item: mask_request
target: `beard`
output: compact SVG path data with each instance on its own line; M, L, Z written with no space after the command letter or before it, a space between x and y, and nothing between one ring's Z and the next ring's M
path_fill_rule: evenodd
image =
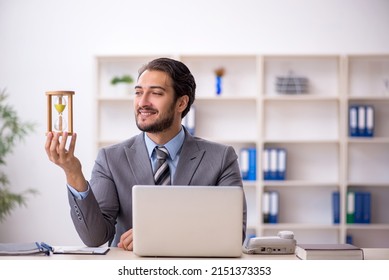
M137 111L136 114L135 118L136 120L136 124L139 130L150 133L159 133L171 127L173 123L174 119L174 104L172 104L172 105L169 109L165 114L161 115L161 118L156 120L154 123L148 124L141 124L138 120L139 113Z

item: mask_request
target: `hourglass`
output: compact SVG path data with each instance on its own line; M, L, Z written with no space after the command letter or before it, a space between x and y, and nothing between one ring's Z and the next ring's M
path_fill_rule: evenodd
M67 131L70 136L73 132L73 110L72 97L75 93L72 91L52 91L46 92L47 98L47 132L51 132L53 131L57 132L61 132ZM53 123L53 114L56 118Z

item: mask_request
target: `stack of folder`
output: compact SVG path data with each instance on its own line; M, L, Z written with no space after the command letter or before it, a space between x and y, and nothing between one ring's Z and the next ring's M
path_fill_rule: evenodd
M348 224L359 223L371 223L371 193L367 191L350 191L347 193L346 216L346 220Z
M374 107L370 105L351 105L349 108L349 136L354 137L374 137Z
M286 178L286 149L280 148L265 148L263 152L263 174L264 180L285 180Z
M278 223L279 203L279 193L276 191L266 191L263 193L262 200L262 204L263 222L266 223Z

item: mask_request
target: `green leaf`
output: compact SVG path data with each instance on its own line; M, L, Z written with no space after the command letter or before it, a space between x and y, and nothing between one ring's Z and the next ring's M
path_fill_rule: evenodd
M5 89L0 92L0 165L6 165L6 156L12 153L17 143L24 140L27 135L35 129L35 124L30 122L25 122L20 119L15 109L10 105L5 103L8 97ZM13 209L17 206L25 205L27 194L36 194L36 191L31 189L21 193L13 193L8 186L10 182L7 176L4 172L0 171L0 222L3 221L6 216L10 214Z

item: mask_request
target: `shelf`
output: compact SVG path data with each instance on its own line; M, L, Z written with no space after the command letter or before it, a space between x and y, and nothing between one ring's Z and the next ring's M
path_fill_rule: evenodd
M339 187L339 182L333 181L334 182L317 181L319 180L313 181L308 181L296 180L292 181L292 180L283 181L279 180L280 181L274 180L267 180L262 182L264 188L265 187L289 187L287 188L293 187L291 188L296 187L296 188L301 187L322 188L335 188Z
M179 59L188 66L195 78L197 86L194 106L195 118L195 136L232 146L238 155L241 149L255 147L257 151L256 181L243 181L248 209L248 232L259 236L276 235L279 230L293 230L297 241L307 243L344 243L349 235L353 237L353 242L360 247L389 246L389 202L389 102L389 54L365 55L312 54L284 55L236 54L183 54L179 55L162 55ZM127 73L137 78L139 66L161 55L117 55L96 57L97 77L96 85L97 121L97 147L114 144L139 133L134 121L132 84L126 94L120 93L109 83L112 76ZM346 224L344 215L346 211L346 194L347 190L366 190L372 193L372 224ZM372 105L374 109L374 138L348 137L348 107L352 105ZM262 151L266 148L284 148L287 152L286 181L262 180ZM263 191L278 191L280 196L278 224L265 224L262 219L262 200ZM277 77L305 77L308 81L308 92L291 94L279 93L275 84ZM332 194L339 190L341 219L339 224L333 224ZM222 67L226 70L222 78L222 94L216 94L215 70Z

